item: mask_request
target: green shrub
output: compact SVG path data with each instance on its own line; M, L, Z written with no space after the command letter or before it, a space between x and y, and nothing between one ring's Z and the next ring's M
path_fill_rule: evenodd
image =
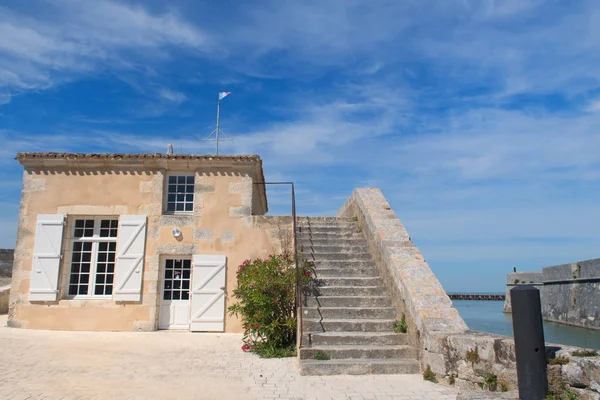
M486 372L484 372L479 375L483 377L483 387L481 388L486 388L490 391L496 391L498 386L498 382L497 377L495 374Z
M584 350L577 350L572 352L571 354L572 356L581 357L593 357L598 356L598 352L595 350L590 350L586 349Z
M393 330L395 333L406 333L407 331L407 325L404 312L403 314L402 312L401 318L400 320L396 320L394 323Z
M499 385L500 387L500 391L502 392L506 392L508 391L508 387L507 383L503 382L502 381Z
M295 353L296 332L295 303L296 269L293 256L286 254L280 255L271 255L266 259L246 260L238 267L237 276L238 287L233 291L233 297L238 301L228 308L229 315L241 317L243 324L244 334L242 350L247 351L252 351L264 357L276 357L289 356ZM312 281L314 274L314 265L305 260L299 263L301 291L305 289Z
M515 285L519 284L520 280L519 279L515 279L514 282Z
M423 376L424 380L436 383L438 382L437 378L435 374L431 369L429 364L428 364L423 374Z
M450 385L455 385L455 375L453 374L451 374L449 378L449 381L448 381Z
M559 356L561 357L557 357L550 360L548 364L551 365L565 365L569 364L570 361L569 358L568 358L564 356Z
M355 216L353 217L352 218L353 223L354 222L358 222L358 218L359 217Z
M319 350L315 353L314 358L317 360L328 360L330 359L329 355L324 352Z
M577 400L579 399L578 394L570 390L565 390L559 393L552 393L547 395L544 400Z
M468 350L466 353L466 360L474 364L478 363L480 360L480 358L478 352L478 348L477 346L472 350Z

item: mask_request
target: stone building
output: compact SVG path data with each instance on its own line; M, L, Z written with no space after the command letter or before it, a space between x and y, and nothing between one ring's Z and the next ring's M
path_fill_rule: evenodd
M261 159L257 156L213 156L174 154L85 154L63 153L18 153L16 158L24 168L19 224L13 271L8 325L14 327L69 330L126 330L189 329L193 331L241 332L240 320L227 315L226 310L231 301L237 267L244 259L262 257L287 245L291 218L265 217L267 202Z

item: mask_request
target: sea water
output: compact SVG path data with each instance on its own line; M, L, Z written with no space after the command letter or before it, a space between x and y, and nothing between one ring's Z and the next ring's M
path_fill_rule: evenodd
M512 319L512 314L506 314L502 312L504 301L453 300L454 305L471 330L491 333L508 336L513 336ZM551 322L544 322L544 334L546 342L557 344L563 344L587 348L600 349L600 330L594 330L564 325Z

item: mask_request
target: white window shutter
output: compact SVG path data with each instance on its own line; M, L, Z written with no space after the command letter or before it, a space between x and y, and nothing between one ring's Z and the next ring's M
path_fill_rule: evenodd
M144 264L144 256L146 236L146 216L142 215L124 215L119 217L119 226L117 242L117 256L115 274L115 280L114 301L140 301L142 288L142 279Z
M29 301L54 301L57 299L58 287L58 280L61 258L62 241L64 221L64 216L60 214L38 214L37 221L30 282Z

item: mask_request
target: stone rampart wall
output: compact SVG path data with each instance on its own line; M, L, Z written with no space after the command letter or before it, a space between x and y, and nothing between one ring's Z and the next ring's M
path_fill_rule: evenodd
M512 312L510 301L510 289L517 284L534 284L540 291L542 306L542 315L545 320L595 329L600 329L600 283L600 259L583 261L544 268L541 272L533 272L511 273L507 275L507 295L504 307L504 312Z
M12 277L12 269L14 257L14 249L0 249L0 277Z
M419 348L419 356L423 370L429 366L440 383L451 385L467 390L479 390L492 376L497 381L497 391L517 389L516 363L513 338L496 335L470 331L417 248L411 241L407 232L379 189L356 189L338 213L340 217L356 218L360 228L366 236L372 255L386 282L393 289L395 306L406 313L411 338ZM558 379L585 392L594 398L600 389L600 357L584 358L570 356L572 347L548 347L548 352L570 357L570 363L559 367ZM535 275L531 275L531 281L535 282Z

